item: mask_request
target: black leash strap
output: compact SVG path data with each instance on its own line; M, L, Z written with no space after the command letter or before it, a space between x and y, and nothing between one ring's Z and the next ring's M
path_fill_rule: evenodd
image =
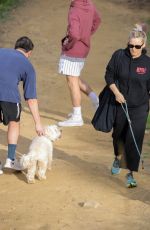
M142 164L142 169L144 169L144 161L142 156L140 152L136 141L135 138L132 127L130 117L128 111L127 103L126 102L123 104L121 104L123 110L127 118L129 125L130 129L133 139L134 143L136 148Z

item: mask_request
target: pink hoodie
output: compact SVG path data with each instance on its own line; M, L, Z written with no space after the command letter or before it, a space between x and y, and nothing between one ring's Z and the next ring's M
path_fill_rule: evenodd
M101 21L99 14L96 9L91 0L73 0L71 3L68 15L68 21L67 36L63 39L62 40L62 54L71 57L85 58L88 54L90 49L90 38L92 34L96 31Z

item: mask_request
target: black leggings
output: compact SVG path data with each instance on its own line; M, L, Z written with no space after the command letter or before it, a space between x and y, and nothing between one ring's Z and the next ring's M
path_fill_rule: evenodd
M132 171L138 171L138 170L140 159L139 155L135 146L128 122L124 112L121 106L119 104L117 107L117 113L112 136L113 137L113 141L114 151L115 156L120 156L118 155L123 154L123 159L124 157L125 161L126 168ZM148 104L146 104L139 107L134 108L130 108L128 109L132 127L135 138L136 141L140 152L142 151L142 148L145 131L149 108Z

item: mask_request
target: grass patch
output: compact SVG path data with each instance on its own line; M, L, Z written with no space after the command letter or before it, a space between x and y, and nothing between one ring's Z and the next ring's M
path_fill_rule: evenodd
M143 158L146 159L150 157L150 153L146 152L144 153L143 154Z
M146 128L149 129L150 129L150 115L149 113L147 121L147 125Z
M148 43L148 45L150 45L150 30L149 28L147 35ZM147 122L147 129L150 129L150 114L149 114ZM147 22L149 26L150 29L150 20L150 18Z
M6 18L7 17L10 10L18 6L19 3L23 2L23 0L0 0L0 18L1 20Z
M148 40L147 39L149 46L150 44L150 32L147 33L147 38Z
M150 45L150 28L149 30L150 26L150 19L148 19L147 22L148 26L147 39L148 45Z

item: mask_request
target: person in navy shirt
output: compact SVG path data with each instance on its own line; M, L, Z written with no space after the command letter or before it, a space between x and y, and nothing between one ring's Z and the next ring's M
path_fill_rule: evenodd
M24 98L28 105L34 120L35 124L35 129L38 135L43 135L44 131L40 119L37 97L36 88L36 76L35 71L32 65L29 60L34 46L32 42L29 38L24 36L20 38L16 41L14 49L6 48L0 48L0 122L3 122L4 125L8 125L8 135L7 133L8 141L8 154L4 168L11 168L16 170L20 170L19 162L16 161L15 156L16 149L20 130L20 126L21 104L21 99L18 87L20 82L23 82L23 86Z

